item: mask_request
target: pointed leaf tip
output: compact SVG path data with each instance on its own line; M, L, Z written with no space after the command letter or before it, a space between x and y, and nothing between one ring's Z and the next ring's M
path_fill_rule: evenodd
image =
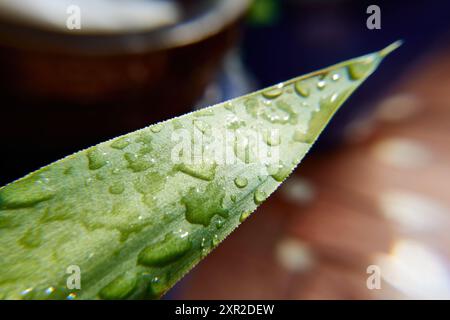
M380 51L379 54L380 56L384 58L385 57L400 47L404 42L403 40L399 40L391 44L385 48Z

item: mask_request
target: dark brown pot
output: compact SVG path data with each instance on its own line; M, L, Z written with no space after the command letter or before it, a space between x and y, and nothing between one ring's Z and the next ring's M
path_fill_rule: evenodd
M0 132L4 142L3 147L10 155L0 163L3 172L18 167L23 160L26 170L35 168L66 153L174 116L189 111L201 95L205 87L212 79L225 53L234 43L238 34L237 26L248 5L247 1L235 0L203 1L200 12L177 25L143 33L105 35L66 33L29 28L4 22L0 24L0 91L7 102L2 104ZM32 152L26 160L16 158L22 152Z

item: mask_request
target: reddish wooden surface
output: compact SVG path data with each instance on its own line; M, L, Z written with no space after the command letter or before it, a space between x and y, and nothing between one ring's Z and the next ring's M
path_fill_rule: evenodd
M442 51L430 55L409 71L393 92L382 101L376 115L353 132L358 139L351 139L342 147L327 154L311 154L284 186L236 231L190 273L171 295L175 298L198 299L305 299L450 298L450 57L450 50ZM381 272L381 289L369 290L366 284L368 276L366 270L369 265L378 265ZM305 179L311 187L297 197L289 196L295 188L303 188ZM280 260L280 249L288 243L295 244L291 250ZM286 266L285 259L292 262Z

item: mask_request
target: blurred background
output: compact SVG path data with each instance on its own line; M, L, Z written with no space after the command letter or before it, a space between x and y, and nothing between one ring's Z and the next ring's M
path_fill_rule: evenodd
M378 50L399 39L406 41L351 98L336 116L300 167L266 203L249 219L166 295L166 299L359 299L450 298L450 57L450 2L443 0L411 1L403 0L375 1L353 0L183 0L174 1L134 0L0 0L0 91L3 95L0 114L1 154L0 161L0 186L66 155L113 137L186 112L222 101L357 56ZM367 29L367 8L374 3L381 9L381 29ZM366 281L375 269L380 270L381 288L369 289ZM69 28L65 22L80 8L81 29ZM65 11L73 4L76 10Z

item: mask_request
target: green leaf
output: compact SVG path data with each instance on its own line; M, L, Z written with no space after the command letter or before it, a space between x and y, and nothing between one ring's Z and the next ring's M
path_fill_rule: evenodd
M0 297L11 299L87 299L158 298L172 286L256 209L296 167L337 109L374 70L385 56L400 44L395 43L386 49L318 71L254 93L139 130L76 153L37 171L0 189ZM80 289L70 285L76 283L77 267L80 271Z

